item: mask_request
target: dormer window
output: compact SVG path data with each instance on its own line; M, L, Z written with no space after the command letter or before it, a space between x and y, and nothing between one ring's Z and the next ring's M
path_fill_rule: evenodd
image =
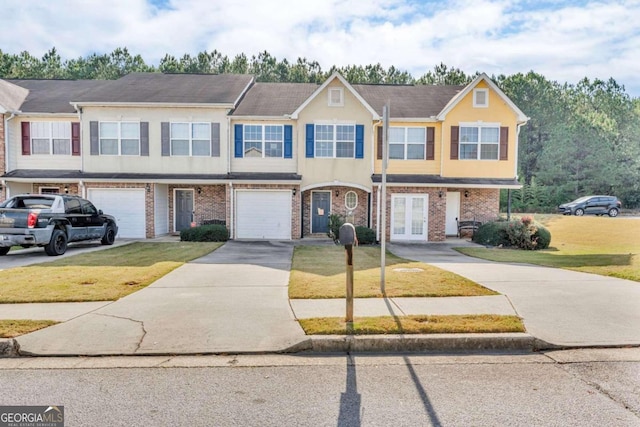
M476 108L487 108L488 106L489 101L488 96L488 89L474 89L473 94L473 107Z
M331 88L328 90L328 94L329 98L328 101L328 105L332 107L340 106L344 106L344 93L342 88Z

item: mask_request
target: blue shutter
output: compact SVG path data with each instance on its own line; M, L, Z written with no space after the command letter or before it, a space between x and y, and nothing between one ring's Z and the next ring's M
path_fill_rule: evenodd
M239 124L234 125L235 156L237 158L242 158L243 156L243 125Z
M360 159L364 158L364 125L356 125L355 142L355 158Z
M292 125L284 125L284 158L292 158Z
M313 158L314 156L314 124L307 124L306 127L306 157L309 158Z

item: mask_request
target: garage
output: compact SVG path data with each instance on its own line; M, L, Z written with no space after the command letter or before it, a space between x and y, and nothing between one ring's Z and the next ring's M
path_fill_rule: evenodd
M104 213L114 216L119 228L118 237L123 238L146 238L145 205L145 189L88 189L87 197L98 209L102 209Z
M245 190L237 190L236 195L236 238L245 239L260 239L291 240L291 191Z

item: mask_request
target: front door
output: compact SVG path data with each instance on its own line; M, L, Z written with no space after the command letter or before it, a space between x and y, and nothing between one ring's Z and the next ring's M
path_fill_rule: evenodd
M311 233L328 233L328 223L331 204L331 191L312 191L311 216L312 220L311 229Z
M180 231L189 228L193 219L193 190L175 190L175 217L176 231Z
M446 192L446 217L445 234L449 236L456 236L458 231L457 230L457 220L459 219L460 211L460 192Z
M392 195L391 230L391 240L400 241L427 241L427 195L420 195L400 194L398 195Z

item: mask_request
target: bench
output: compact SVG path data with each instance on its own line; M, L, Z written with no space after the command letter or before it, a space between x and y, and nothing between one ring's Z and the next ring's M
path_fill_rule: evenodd
M461 237L461 235L462 231L471 230L472 236L473 236L482 223L482 222L474 220L476 219L470 220L458 220L458 218L456 218L457 226L458 234L457 232L457 237Z

